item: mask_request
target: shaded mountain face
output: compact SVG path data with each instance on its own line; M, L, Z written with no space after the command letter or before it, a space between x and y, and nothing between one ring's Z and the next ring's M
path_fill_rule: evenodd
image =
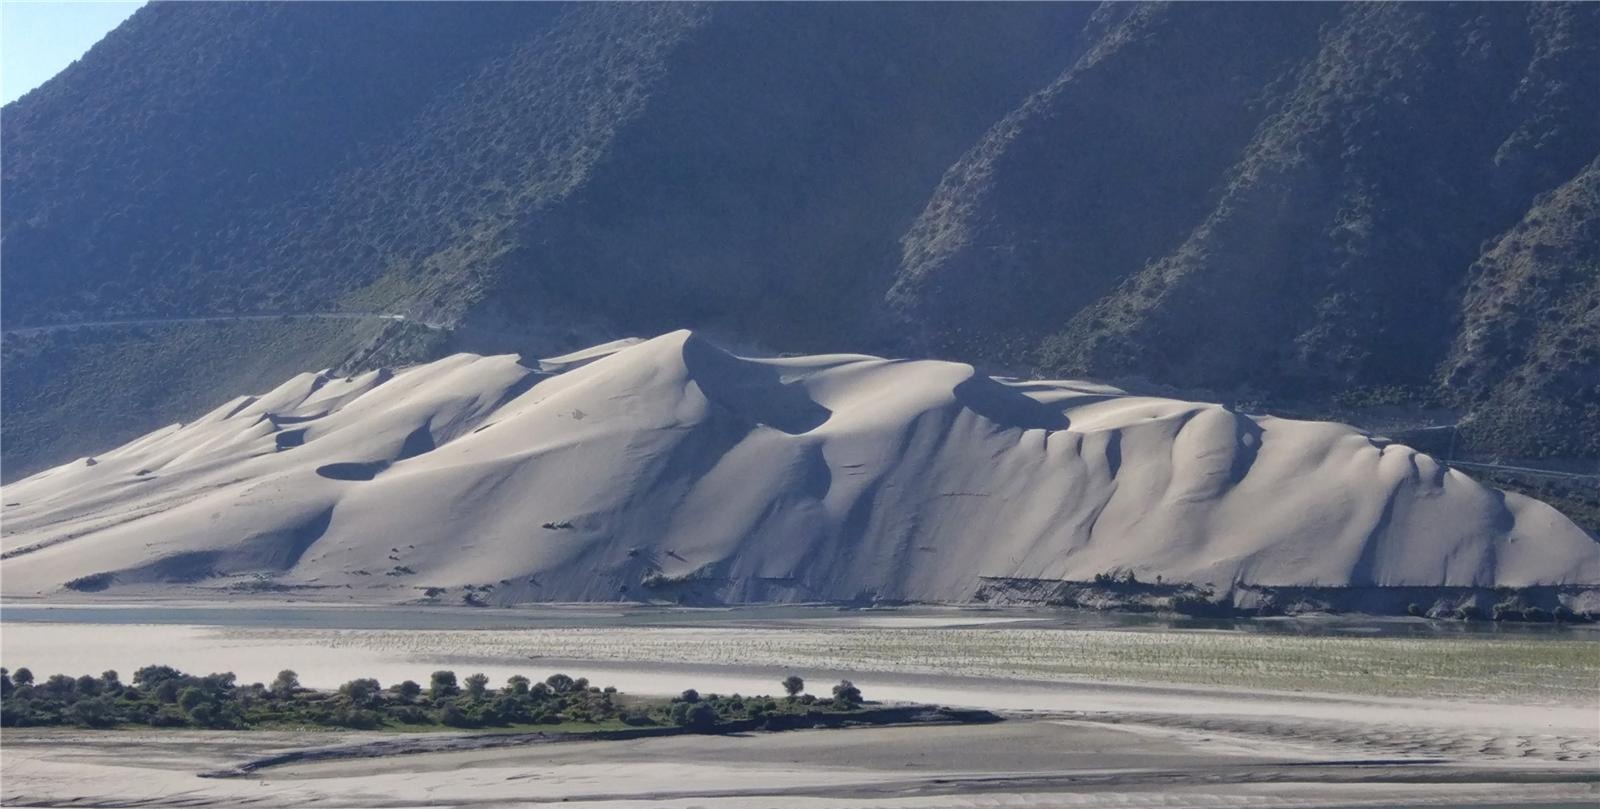
M905 326L937 351L1013 362L1022 355L1048 370L1106 376L1135 374L1173 384L1263 394L1271 398L1328 397L1353 387L1410 386L1494 415L1533 404L1578 416L1476 434L1489 445L1531 454L1594 453L1592 410L1600 401L1595 375L1592 286L1597 275L1593 183L1582 180L1600 148L1600 8L1567 5L1181 5L1141 8L1110 29L1079 62L999 124L953 168L906 239L900 277L889 295ZM1565 345L1560 360L1530 358L1534 342ZM995 340L996 312L1009 315Z
M1228 599L1253 588L1402 588L1423 603L1463 595L1459 588L1560 588L1577 612L1600 604L1600 544L1544 503L1485 487L1425 454L1336 424L1248 416L1218 405L1135 395L1094 383L1000 381L961 363L836 354L758 360L734 355L696 334L681 330L646 341L618 341L529 366L511 357L462 354L395 372L380 370L343 378L305 372L262 394L237 397L190 424L168 428L7 486L4 595L47 597L85 591L219 597L246 591L392 602L470 594L497 602L627 600L710 602L858 600L969 602L1002 583L1012 589L1117 574Z
M5 110L4 317L8 328L112 319L321 312L404 313L445 330L388 322L321 322L313 361L296 335L305 323L246 322L215 326L247 333L218 343L281 346L305 365L405 361L434 355L445 346L523 350L575 347L621 330L697 322L758 339L852 341L864 328L893 268L898 238L948 165L994 120L1068 62L1089 7L970 5L413 4L212 7L171 4L141 11L69 71ZM227 389L234 350L213 350L188 327L143 324L143 335L53 332L7 338L5 439L7 476L198 411L200 396L174 401L163 379L200 376L193 387ZM132 387L93 385L107 358L138 369ZM104 404L92 425L59 407L88 390Z
M1060 373L1129 377L1273 402L1326 402L1370 390L1463 413L1462 446L1497 453L1595 458L1600 422L1594 162L1600 154L1600 9L1584 5L928 4L162 4L143 9L62 75L3 110L3 159L4 475L8 479L200 413L211 402L292 370L326 365L350 372L462 350L545 354L618 336L693 325L735 342L795 350L882 349ZM156 321L127 326L11 330L117 319ZM238 314L335 314L366 316L238 320Z

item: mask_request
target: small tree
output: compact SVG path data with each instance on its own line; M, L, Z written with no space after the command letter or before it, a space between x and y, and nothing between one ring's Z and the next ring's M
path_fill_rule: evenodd
M788 696L788 700L792 702L805 690L805 684L804 679L796 675L789 675L780 682Z
M507 679L507 683L505 688L506 692L518 696L523 696L528 694L530 689L530 681L527 677L520 675L513 675Z
M84 727L95 728L109 727L115 723L114 714L110 704L103 698L81 699L68 708L67 715L74 723Z
M269 688L273 696L283 699L291 698L300 687L298 676L293 670L286 669L279 672Z
M706 730L715 726L717 719L717 714L714 708L708 703L701 702L691 706L687 712L685 724L689 727L698 730Z
M414 681L410 680L406 680L392 687L395 694L403 701L407 703L413 702L420 695L422 690L420 685Z
M569 692L573 688L575 681L569 675L558 673L548 677L545 682L554 693L563 694Z
M189 686L182 691L178 697L177 704L187 713L192 715L195 709L206 702L206 695L201 689L195 686Z
M429 696L434 699L439 699L454 696L460 692L454 671L442 670L433 673L430 679Z
M684 703L693 704L699 702L701 698L697 690L691 688L683 691L680 696L680 701Z
M34 676L29 668L23 667L17 669L12 675L12 681L18 686L31 685L34 681Z
M73 693L76 687L76 680L69 675L61 674L56 674L50 676L41 687L45 692L59 696L65 696Z
M470 727L472 723L470 717L453 703L446 703L441 710L439 720L441 724L452 727Z
M482 673L476 673L465 677L464 682L466 692L472 699L476 700L484 698L487 690L488 677Z
M862 693L850 680L843 680L833 687L832 691L835 702L846 707L856 707L862 703Z
M362 678L349 681L339 687L339 693L347 698L353 706L362 707L370 707L376 703L381 692L381 687L377 679L367 678Z

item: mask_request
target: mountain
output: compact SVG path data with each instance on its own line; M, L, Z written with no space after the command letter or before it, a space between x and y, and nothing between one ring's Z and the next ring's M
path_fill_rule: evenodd
M205 416L7 486L4 595L49 596L72 590L214 596L255 590L386 602L451 598L496 603L622 599L709 602L844 600L964 601L1022 597L1033 587L1116 577L1235 603L1246 593L1357 592L1370 607L1373 586L1433 597L1447 610L1476 590L1518 587L1584 605L1600 592L1600 543L1544 503L1487 488L1421 453L1336 424L1253 417L1215 405L1131 394L1099 384L995 379L966 364L841 355L756 359L737 356L682 330L643 342L624 340L524 367L514 357L461 354L399 371L378 370L348 377L303 373L265 394L235 398Z
M66 72L3 111L5 328L124 319L148 320L262 313L407 313L414 321L321 321L308 341L302 320L140 326L145 333L55 331L8 337L4 428L8 477L197 412L205 402L241 388L231 369L259 343L304 366L430 357L452 347L544 351L578 347L619 329L710 319L752 339L836 335L815 316L837 303L865 323L877 283L865 266L889 273L899 236L945 168L986 126L1067 60L1087 9L1074 6L691 4L382 4L154 5L141 10ZM92 421L74 420L60 402L88 394L108 400ZM114 386L94 384L107 355L138 373ZM174 396L162 381L176 375L195 377L196 395ZM415 321L451 326L430 332Z
M1594 231L1595 184L1584 179L1600 151L1600 8L1570 5L1260 5L1180 4L1133 11L1076 64L999 123L952 169L907 237L901 276L890 294L906 325L940 353L1007 359L1029 353L1044 370L1100 376L1139 375L1168 383L1278 399L1327 398L1352 389L1400 386L1461 406L1483 422L1526 408L1559 408L1573 417L1473 433L1485 447L1521 454L1600 457L1597 373L1593 298L1518 294L1525 273L1510 267L1504 242L1550 241L1552 272L1576 292L1600 276L1600 243ZM1524 337L1488 345L1479 334L1508 308L1569 338L1559 361L1529 361ZM1458 371L1468 345L1505 353L1511 364L1475 373ZM1009 314L997 341L991 312ZM1525 381L1500 388L1507 373Z
M468 352L546 356L621 335L690 327L749 350L870 351L964 361L1011 373L1094 378L1288 413L1338 418L1397 435L1445 427L1445 458L1592 473L1600 453L1600 337L1597 332L1600 8L1590 4L369 4L154 4L138 12L65 73L0 111L3 358L3 471L6 481L201 413L214 401L310 366L352 373ZM1553 499L1590 528L1600 528L1600 500L1590 478L1495 479Z

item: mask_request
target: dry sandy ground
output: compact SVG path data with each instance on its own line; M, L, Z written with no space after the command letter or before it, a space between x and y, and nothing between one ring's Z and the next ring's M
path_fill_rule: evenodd
M873 698L981 707L1008 713L1012 720L993 726L886 728L563 744L282 766L239 779L200 779L195 773L229 767L288 747L333 745L363 734L13 731L0 740L0 804L7 806L295 806L359 807L572 805L614 807L923 807L1502 806L1532 804L1592 807L1600 800L1600 656L1593 641L1548 641L1530 647L1486 638L1461 650L1451 641L1332 639L1326 648L1287 636L1272 642L1295 653L1274 664L1249 634L1057 631L1052 634L992 625L977 639L957 626L935 632L922 626L822 628L803 626L570 627L545 630L416 630L5 623L6 665L77 673L163 662L191 671L234 670L247 683L293 665L308 684L327 688L352 677L420 678L434 668L487 672L496 683L513 671L540 676L558 669L633 693L673 693L683 689L768 694L785 671L802 671L817 691L838 676L850 676ZM1380 684L1409 668L1424 691L1403 697L1277 690L1256 685L1279 663L1313 689L1349 687L1351 670L1369 671ZM1071 645L1125 660L1121 681L1055 679L1005 649L1041 650L1065 665ZM1131 681L1155 649L1165 649L1166 665L1180 672L1208 665L1220 685ZM1509 654L1528 669L1514 687L1462 698L1455 675L1485 678ZM858 671L832 668L858 635L887 651ZM988 668L970 673L952 662L970 652ZM1438 684L1420 674L1437 668Z
M598 807L980 807L1439 806L1541 804L1591 805L1598 796L1594 767L1508 761L1444 762L1426 758L1330 756L1245 735L1175 731L1144 725L1122 727L1093 722L1033 719L988 726L884 728L566 744L285 766L234 779L201 779L195 773L305 741L289 734L172 732L166 733L13 732L5 735L4 806L493 807L547 804Z

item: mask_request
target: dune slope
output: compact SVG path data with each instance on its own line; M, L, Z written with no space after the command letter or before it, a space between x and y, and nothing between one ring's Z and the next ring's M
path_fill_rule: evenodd
M12 597L104 590L115 593L323 588L332 596L408 601L433 588L487 602L681 598L686 591L730 601L870 598L964 602L993 579L1090 580L1098 573L1130 569L1143 581L1292 586L1514 587L1600 584L1600 545L1550 506L1485 487L1421 453L1333 424L1248 416L1216 405L1140 396L1080 381L1022 382L986 377L965 364L841 355L772 359L738 358L688 331L644 341L620 341L525 368L512 356L459 355L395 372L375 371L347 378L305 373L264 394L235 399L192 423L165 428L104 454L66 464L4 487L3 592Z

